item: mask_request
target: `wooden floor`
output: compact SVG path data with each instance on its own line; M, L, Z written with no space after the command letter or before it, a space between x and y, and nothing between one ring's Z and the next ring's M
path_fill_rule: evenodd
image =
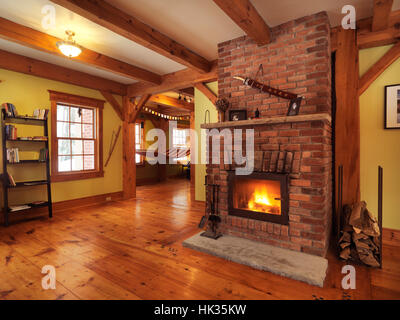
M342 263L337 261L333 254L329 255L329 272L323 289L254 269L182 247L181 241L198 232L197 225L204 210L203 204L192 200L189 182L182 180L173 180L159 185L138 187L138 199L116 202L57 213L52 220L44 219L15 224L7 228L0 227L0 299L269 299L400 299L400 247L384 245L384 270L357 267L357 290L341 290ZM57 282L55 290L43 290L41 286L41 270L44 265L55 265Z

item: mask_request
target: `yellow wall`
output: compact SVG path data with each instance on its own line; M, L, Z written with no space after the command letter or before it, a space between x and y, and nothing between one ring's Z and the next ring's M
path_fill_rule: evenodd
M400 198L399 194L400 186L400 129L384 130L384 87L387 85L400 84L400 59L398 59L376 80L360 98L361 145L361 198L366 201L370 210L377 215L377 168L380 164L384 169L384 191L383 214L383 226L387 228L400 229ZM391 46L385 46L376 48L361 50L359 55L360 61L360 75L364 74L373 64L389 50Z
M201 158L200 155L201 150L200 135L201 130L200 125L204 123L205 119L205 114L206 110L210 110L210 122L218 122L218 115L217 111L215 107L205 95L199 91L200 90L195 89L195 129L198 135L199 139L198 149L199 159L199 163ZM201 201L205 201L205 192L204 179L206 172L206 168L205 164L196 164L195 173L195 200ZM206 85L216 94L218 94L218 82L213 82Z
M3 82L0 83L0 104L7 102L11 103L15 105L19 114L26 115L24 114L32 115L34 108L45 108L50 109L50 105L48 89L104 100L102 96L98 91L23 74L0 69L0 78ZM79 198L108 193L122 191L122 134L120 136L110 162L106 168L104 168L105 173L103 178L88 179L65 182L52 183L52 196L54 202ZM118 126L122 124L112 107L106 102L103 114L103 152L104 162L107 157L109 151L110 141L113 130L117 130ZM10 191L10 203L14 204L46 199L46 194L44 186L40 186L32 188L22 188ZM40 172L45 172L44 165L40 171L38 165L31 164L17 170L12 169L16 179L20 181L41 178ZM18 135L41 135L42 133L33 130L31 126L26 126L20 125L18 128ZM121 103L121 97L115 96L116 99ZM22 142L17 146L22 149ZM50 131L51 121L49 121L49 129ZM2 155L0 155L0 159L2 162Z

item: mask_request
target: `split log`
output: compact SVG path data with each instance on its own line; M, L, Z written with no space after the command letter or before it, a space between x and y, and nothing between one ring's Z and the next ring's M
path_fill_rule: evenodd
M353 205L353 206L344 206L344 223L342 233L342 235L339 240L340 257L345 260L350 260L373 267L379 267L380 255L382 254L380 251L380 231L376 219L368 210L364 201Z

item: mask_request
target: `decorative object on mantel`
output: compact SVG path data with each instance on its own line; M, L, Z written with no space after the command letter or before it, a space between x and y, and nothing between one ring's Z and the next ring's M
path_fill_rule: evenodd
M243 109L241 110L230 110L229 113L229 121L238 121L247 120L247 110Z
M303 97L296 94L284 91L268 86L250 78L244 78L240 76L234 76L235 79L243 81L243 85L244 84L253 88L259 89L261 92L265 92L276 96L282 98L290 100L290 104L287 116L298 115L301 102Z
M256 119L260 118L260 112L258 108L257 108L255 112L255 117Z
M224 99L219 99L216 101L216 105L217 109L219 112L219 118L220 122L224 122L225 120L225 112L228 110L229 106L229 102L227 99L223 98Z
M385 86L385 129L400 129L400 84L396 85Z
M294 116L299 114L300 107L301 105L302 97L300 97L295 99L294 99L290 101L289 110L288 108L287 116Z

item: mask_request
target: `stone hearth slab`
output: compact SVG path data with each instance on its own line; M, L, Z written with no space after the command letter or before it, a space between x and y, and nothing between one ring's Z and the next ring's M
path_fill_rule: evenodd
M230 261L250 266L256 269L270 272L321 287L322 287L325 279L328 265L327 259L321 257L272 246L264 243L252 241L242 238L225 235L217 240L201 237L200 233L182 242L183 246L220 257Z

